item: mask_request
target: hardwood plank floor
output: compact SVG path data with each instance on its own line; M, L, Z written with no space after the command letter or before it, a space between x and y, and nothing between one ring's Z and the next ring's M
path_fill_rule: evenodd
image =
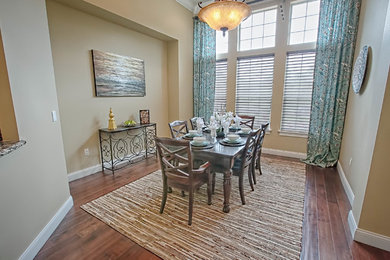
M149 159L135 165L119 170L113 175L109 173L99 173L71 182L70 189L74 202L74 206L38 254L35 259L159 259L156 255L144 249L83 210L79 207L85 203L101 196L158 169L160 164L154 159ZM348 226L347 218L350 207L349 203L336 170L332 168L323 169L312 166L306 166L306 179L305 198L302 248L301 259L390 259L390 252L388 252L353 241ZM286 158L286 162L293 160Z

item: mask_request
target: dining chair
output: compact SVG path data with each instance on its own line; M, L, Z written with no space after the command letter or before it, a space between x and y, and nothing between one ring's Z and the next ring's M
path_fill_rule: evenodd
M172 138L176 138L176 139L181 137L188 133L188 130L187 121L183 121L177 120L170 123L168 123L171 133Z
M203 117L194 117L190 119L190 123L193 130L197 130L197 119L199 118L203 120L203 123L205 123L205 121Z
M239 116L241 119L240 125L243 126L245 126L251 128L253 131L253 129L255 118L254 116L243 115L239 115Z
M255 168L260 170L259 171L260 175L262 175L260 159L261 159L261 155L263 142L265 137L266 131L269 125L269 121L268 123L264 124L261 125L261 133L260 133L258 141L257 141L256 157L254 161L255 165L256 166L252 168L253 170L252 177L253 175L253 181L255 185L256 183L256 181Z
M238 175L239 179L239 190L242 204L245 205L245 201L243 183L244 172L248 167L248 177L249 181L252 191L254 190L252 179L253 169L254 165L253 160L255 160L256 152L256 142L260 133L261 129L250 132L247 138L247 140L243 150L239 157L235 159L234 164L232 170L234 175Z
M212 187L212 177L210 163L208 162L204 163L196 169L193 168L193 163L191 155L190 143L187 141L156 137L155 139L161 167L163 183L163 193L160 211L161 215L163 213L167 198L168 192L168 187L172 187L180 189L183 191L188 191L189 195L189 212L188 225L192 224L193 201L194 191L200 188L203 184L207 183L208 205L211 205Z

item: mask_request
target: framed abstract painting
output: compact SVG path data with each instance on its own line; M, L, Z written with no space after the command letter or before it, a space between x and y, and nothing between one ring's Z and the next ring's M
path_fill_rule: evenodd
M145 86L145 80L144 61L140 59L124 56L96 50L92 50L92 58L94 75L95 91L97 97L114 97L133 96L138 97L146 95Z

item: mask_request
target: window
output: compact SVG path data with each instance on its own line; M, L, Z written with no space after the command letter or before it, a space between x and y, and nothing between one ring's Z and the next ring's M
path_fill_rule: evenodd
M289 43L290 45L314 42L317 40L318 22L319 16L320 0L314 1L309 1L293 4L291 6L290 32L289 39Z
M228 51L228 32L225 32L225 36L223 36L223 32L221 31L217 31L216 34L216 53L219 54L227 53Z
M277 15L277 9L273 7L273 9L255 12L244 21L241 24L239 28L239 50L241 51L273 47L275 46L276 25Z
M225 111L226 109L227 84L227 61L225 58L224 60L220 60L216 62L216 74L215 93L214 108L214 112Z
M258 127L263 123L272 121L272 128L279 130L271 133L275 139L280 137L277 135L290 134L303 139L298 142L304 143L308 132L310 118L315 58L315 52L318 30L320 7L320 0L291 0L287 1L275 0L255 1L251 4L252 14L238 27L237 32L230 32L229 38L230 45L228 49L227 37L222 38L222 33L217 32L217 76L215 106L216 110L226 108L226 99L234 101L235 112L238 114L255 116L255 122L254 127ZM235 86L227 86L235 88L235 97L230 97L230 90L226 91L226 67L235 67L236 77ZM273 91L273 88L278 88L278 91ZM271 107L276 110L271 112Z
M311 102L313 83L313 79L315 60L315 51L302 51L287 54L286 68L283 101L281 128L281 132L285 132L301 134L308 134L309 126L311 107Z
M259 128L262 123L270 122L273 80L274 66L274 54L269 55L250 57L238 57L237 64L236 100L236 108L235 110L237 114L242 114L255 116L255 122L254 127Z

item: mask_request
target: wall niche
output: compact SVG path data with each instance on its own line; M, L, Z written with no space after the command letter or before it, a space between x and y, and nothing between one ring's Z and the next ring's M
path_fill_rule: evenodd
M19 139L17 125L14 110L13 102L10 87L7 68L6 63L4 52L3 43L1 33L0 29L0 128L3 141L18 141Z

